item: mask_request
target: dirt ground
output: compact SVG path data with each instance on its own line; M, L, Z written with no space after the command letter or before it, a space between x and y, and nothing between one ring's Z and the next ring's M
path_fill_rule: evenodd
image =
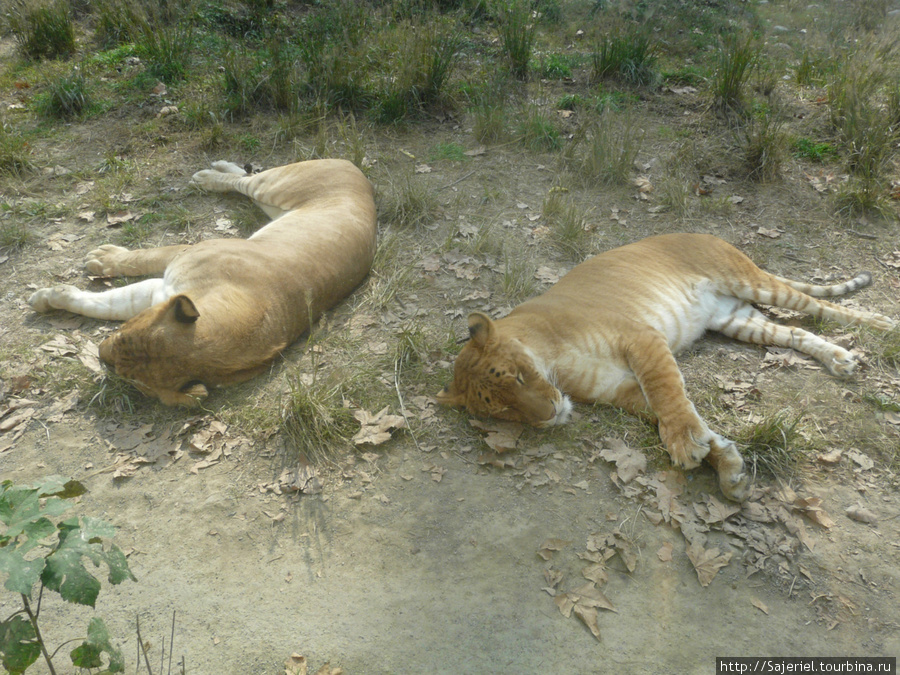
M474 308L503 314L514 303L501 293L502 258L464 246L481 227L493 226L500 240L515 240L526 259L551 270L536 287L575 263L542 240L541 203L560 178L557 159L509 144L481 151L461 114L406 132L367 135L367 153L381 206L407 177L438 195L438 210L424 227L399 233L408 282L383 306L369 303L379 279L373 279L324 321L324 347L365 361L367 345L394 344L399 326L413 322L431 336L423 379L395 381L389 366L372 381L396 414L407 413L409 427L377 447L340 448L310 476L283 473L298 467L282 433L261 433L241 415L284 392L287 374L310 367L305 343L291 348L270 374L210 398L204 411L166 410L135 395L132 411L98 404L88 347L112 327L102 322L33 313L25 301L34 288L61 281L95 287L80 271L81 257L98 244L122 239L100 210L92 221L76 216L110 189L98 164L111 153L125 153L135 168L128 190L140 201L164 194L197 215L190 231L169 231L162 222L144 245L210 236L240 202L186 190L188 176L217 158L274 166L303 157L312 140L261 151L255 156L223 150L210 157L173 121L151 122L161 101L148 97L146 110L73 125L33 153L40 173L0 186L0 203L58 205L58 214L32 219L34 244L0 256L0 422L25 417L0 435L0 477L21 483L54 473L78 479L90 489L74 511L112 521L138 582L103 588L97 609L128 654L128 673L135 672L137 618L155 667L171 650L191 674L276 674L293 652L306 656L312 672L326 662L346 673L711 673L717 656L900 656L900 499L896 471L897 418L863 401L867 391L897 392L898 372L876 365L868 335L826 328L827 336L853 341L870 363L854 380L840 383L802 359L712 337L681 358L692 399L718 432L733 436L776 408L802 412L806 454L799 470L780 478L760 473L753 498L740 509L724 502L708 467L685 474L670 470L652 429L607 411L579 406L571 430L522 431L512 452L495 455L463 413L437 409L430 397L448 377L452 355L440 336L464 334L465 315ZM700 208L702 197L692 193L689 218L655 211L636 186L573 190L594 225L590 247L597 251L659 232L708 231L734 242L775 273L805 279L873 270L876 282L849 302L900 318L899 270L878 264L897 247L897 223L856 222L839 227L804 165L790 164L781 179L765 184L742 182L720 157L716 208ZM650 131L636 164L650 180L661 180L673 127L701 140L707 119L702 100L663 93L642 104L641 123ZM55 645L85 624L90 611L46 601L46 632ZM475 152L465 162L427 159L429 147L452 142ZM349 348L326 341L360 325L364 335ZM0 594L0 615L14 611L16 598ZM337 156L348 151L336 135L327 146ZM739 382L751 383L755 394L739 401ZM850 507L862 508L874 523L847 516Z

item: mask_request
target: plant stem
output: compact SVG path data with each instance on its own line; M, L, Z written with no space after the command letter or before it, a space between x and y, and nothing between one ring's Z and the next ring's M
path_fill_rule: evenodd
M25 594L21 594L23 605L33 627L40 647L48 666L51 675L57 675L53 665L51 657L48 653L37 622L37 617L32 611L28 598Z

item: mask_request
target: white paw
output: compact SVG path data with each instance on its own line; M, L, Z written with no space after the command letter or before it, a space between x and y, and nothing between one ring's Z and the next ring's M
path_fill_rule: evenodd
M49 312L54 309L65 309L68 304L68 299L79 292L76 287L67 285L59 285L54 287L40 289L31 295L29 299L29 303L34 310L41 313Z
M872 313L869 322L875 328L886 331L893 329L897 324L894 320L889 317L876 313Z
M87 254L85 261L85 267L91 275L104 277L115 276L119 274L118 270L121 257L125 254L129 253L129 249L109 244L107 244L93 250Z
M852 353L841 350L843 353L835 355L830 364L827 365L831 373L838 377L849 377L854 373L858 365L858 360Z
M195 173L191 178L190 183L204 189L209 189L209 187L217 178L216 171L208 169L204 169Z
M241 176L247 175L246 171L241 167L235 163L223 160L220 160L212 163L212 167L217 171L225 173L229 173Z

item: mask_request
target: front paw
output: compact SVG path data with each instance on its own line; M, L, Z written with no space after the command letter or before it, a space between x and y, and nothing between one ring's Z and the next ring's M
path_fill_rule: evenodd
M670 455L672 463L678 468L687 469L696 468L709 453L712 436L708 429L698 428L683 425L676 427L660 423L659 427L660 435Z
M749 475L742 471L733 475L719 474L719 482L720 488L724 496L730 500L739 503L746 501L750 494L751 490L751 480Z
M45 313L55 309L66 309L68 299L79 290L73 286L65 285L59 285L51 288L44 288L40 289L31 295L28 302L34 310L41 313Z
M833 357L830 363L826 364L831 372L834 376L843 378L850 377L855 371L858 365L858 361L856 356L849 352L844 350L839 350Z
M726 498L739 503L745 501L749 496L751 489L751 477L745 470L745 463L734 442L717 435L711 444L711 450L707 459L717 472L719 480L720 489Z
M124 257L131 251L122 247L108 244L103 245L87 254L85 261L85 267L91 275L102 277L107 277L118 276L122 274L120 270Z

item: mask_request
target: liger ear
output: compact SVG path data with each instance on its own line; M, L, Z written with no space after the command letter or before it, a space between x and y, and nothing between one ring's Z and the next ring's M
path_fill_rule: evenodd
M494 322L486 314L479 312L474 312L468 316L468 325L471 343L478 349L482 349L495 336L495 329Z
M455 390L453 384L446 386L436 395L436 400L443 405L453 407L460 407L465 405L464 396Z
M177 322L185 324L195 323L200 315L196 307L187 295L178 295L173 298L172 307L174 317Z

